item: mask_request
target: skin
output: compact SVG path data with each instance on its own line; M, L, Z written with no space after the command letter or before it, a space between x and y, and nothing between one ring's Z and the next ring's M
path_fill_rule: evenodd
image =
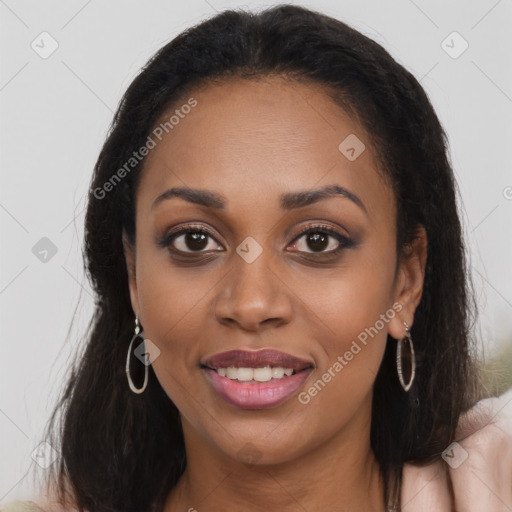
M152 365L162 387L181 413L187 453L187 469L175 488L169 492L165 510L242 510L320 511L384 511L383 483L369 443L373 384L383 355L387 334L398 339L405 335L404 321L411 326L422 291L427 246L423 230L396 272L396 205L393 193L383 180L367 134L318 87L271 77L261 80L232 79L193 90L197 105L149 154L136 197L136 247L124 242L132 306L148 338L161 350ZM212 388L198 363L204 358L225 350L274 348L312 362L315 368L298 392L306 391L347 351L360 332L374 324L395 303L402 308L306 406L295 396L273 409L243 410L226 403ZM360 198L367 212L346 197L333 197L288 212L280 208L279 195L334 184L344 187ZM179 258L157 242L167 230L190 223L208 228L216 238L208 238L199 257L181 235L172 244L185 253ZM219 211L172 197L151 208L156 198L172 186L206 189L225 196L226 208ZM321 256L340 245L331 235L320 250L307 234L297 238L301 230L324 223L355 242L335 256ZM349 161L337 147L350 134L355 134L367 147L355 161ZM235 251L248 235L258 242L263 252L250 264ZM255 454L252 465L242 456L248 450Z

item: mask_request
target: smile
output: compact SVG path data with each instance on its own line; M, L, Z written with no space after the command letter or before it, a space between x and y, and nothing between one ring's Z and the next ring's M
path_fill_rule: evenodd
M201 366L214 390L218 395L231 405L245 409L260 409L276 407L289 399L298 391L313 369L313 363L278 351L267 349L255 352L236 350L218 354L204 361Z
M273 379L281 379L285 376L289 377L296 371L291 368L275 367L268 366L257 368L238 368L231 366L227 368L218 368L217 373L221 376L226 377L232 380L237 380L241 382L267 382Z

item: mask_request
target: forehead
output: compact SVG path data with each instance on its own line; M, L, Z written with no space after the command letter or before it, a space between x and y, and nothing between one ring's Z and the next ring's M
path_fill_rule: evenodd
M152 133L155 145L148 155L139 189L145 198L155 197L171 186L184 186L215 190L242 203L259 199L271 200L274 190L277 194L295 189L309 189L336 183L366 198L370 210L380 205L389 209L392 198L382 179L370 140L362 127L331 99L323 87L312 84L299 83L276 76L256 80L233 78L195 88L179 100L160 119ZM194 103L194 108L183 107Z

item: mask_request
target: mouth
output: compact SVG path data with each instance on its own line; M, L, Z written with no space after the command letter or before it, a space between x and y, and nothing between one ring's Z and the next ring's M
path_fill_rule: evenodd
M233 350L212 356L201 363L201 367L213 388L219 396L232 405L246 409L259 409L275 407L290 399L302 385L314 368L314 363L274 350L267 349L258 351Z

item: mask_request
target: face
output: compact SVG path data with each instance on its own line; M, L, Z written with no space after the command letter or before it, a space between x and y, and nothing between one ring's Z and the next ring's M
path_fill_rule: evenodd
M182 108L171 129L165 130L149 153L136 196L136 245L126 250L132 304L148 339L161 351L151 364L161 385L181 413L186 440L195 440L220 456L263 463L287 462L336 438L349 442L367 439L371 416L372 388L384 351L388 333L399 339L405 332L402 319L410 325L421 293L421 265L403 263L397 271L395 197L378 172L375 155L365 132L319 88L274 77L256 81L233 79L193 90L190 96L197 102L193 108Z

